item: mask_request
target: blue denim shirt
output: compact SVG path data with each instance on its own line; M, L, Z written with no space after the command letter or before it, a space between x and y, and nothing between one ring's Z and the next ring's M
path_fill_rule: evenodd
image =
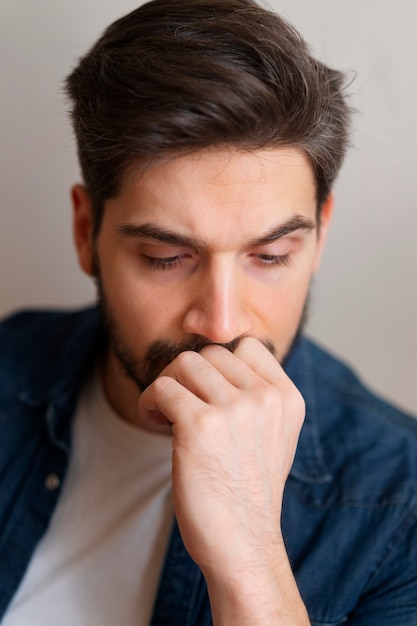
M292 568L313 626L348 624L352 626L417 626L417 422L389 406L365 389L350 370L303 337L296 344L284 366L306 400L307 413L293 466L286 486L281 523ZM20 314L5 321L0 328L0 620L17 589L37 544L47 528L64 480L71 448L71 422L81 385L100 345L101 337L96 310L90 309L72 313L49 312ZM151 626L209 626L212 621L204 578L185 550L178 527L174 524L158 590Z

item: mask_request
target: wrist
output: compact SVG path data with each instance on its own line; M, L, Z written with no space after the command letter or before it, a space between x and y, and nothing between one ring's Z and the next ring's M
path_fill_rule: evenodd
M282 544L278 549L270 550L264 559L258 554L256 559L247 561L243 564L242 559L238 559L234 567L227 563L217 569L211 568L203 573L206 579L212 612L214 626L231 626L237 624L244 626L306 626L310 624L306 610L301 598L289 564L285 549Z

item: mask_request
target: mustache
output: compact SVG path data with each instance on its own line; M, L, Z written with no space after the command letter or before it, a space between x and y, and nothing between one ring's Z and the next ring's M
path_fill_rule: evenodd
M182 352L189 351L200 352L205 346L212 345L217 345L224 348L233 353L234 353L240 343L245 337L238 337L226 343L222 343L214 342L204 337L196 337L180 342L173 343L165 340L157 340L150 344L143 360L145 367L148 372L154 372L157 370L159 373ZM269 341L262 341L266 348L276 357L276 353L274 345Z
M157 367L160 371L172 361L181 353L185 351L189 351L200 352L206 345L218 345L228 350L233 353L236 349L243 337L238 337L227 343L216 343L204 337L196 337L196 338L174 343L164 340L157 340L150 344L143 360L148 370L153 370Z

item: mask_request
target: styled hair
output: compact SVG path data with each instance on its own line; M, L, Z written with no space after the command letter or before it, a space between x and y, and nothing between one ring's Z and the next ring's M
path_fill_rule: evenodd
M315 174L318 209L322 205L340 168L349 140L350 107L346 103L344 74L327 67L312 56L304 40L283 18L250 0L152 0L111 24L97 42L79 62L66 80L66 91L72 102L72 119L84 182L93 200L96 234L100 226L105 200L117 194L128 169L133 165L145 168L155 160L211 147L232 147L245 151L282 147L300 147L309 157Z

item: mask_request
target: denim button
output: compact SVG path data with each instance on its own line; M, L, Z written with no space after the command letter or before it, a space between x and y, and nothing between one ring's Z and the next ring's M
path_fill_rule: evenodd
M49 473L51 474L48 474L45 480L45 488L49 491L53 491L57 489L60 485L60 479L58 475L54 473Z

